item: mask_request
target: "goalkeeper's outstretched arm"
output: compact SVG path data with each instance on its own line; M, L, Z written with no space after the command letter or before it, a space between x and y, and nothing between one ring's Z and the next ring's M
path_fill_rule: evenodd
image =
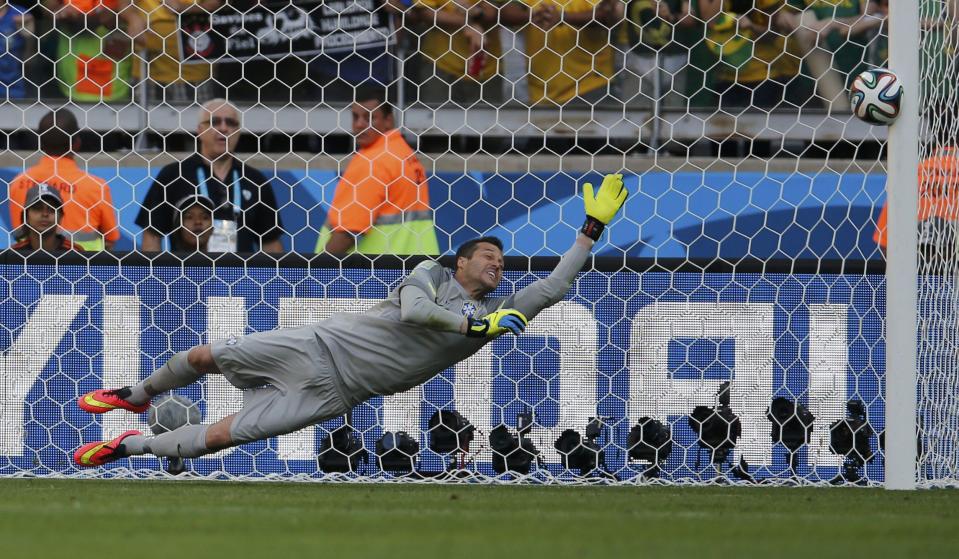
M499 309L483 317L463 316L438 305L418 285L407 285L400 291L400 309L402 321L416 324L432 329L459 333L470 337L483 338L492 338L508 332L518 336L527 326L528 320L522 313L513 309Z
M400 292L400 309L402 321L420 325L431 329L465 334L468 326L468 319L462 315L442 307L434 302L419 285L405 285ZM434 262L436 266L440 265Z
M610 173L596 192L590 183L584 185L586 220L573 245L561 259L558 265L549 276L530 285L511 296L492 300L488 307L497 309L483 317L465 316L436 304L435 298L438 287L444 282L446 273L438 262L424 262L416 267L400 289L400 317L402 321L437 330L461 333L471 337L495 337L507 332L518 335L525 329L529 319L564 297L588 258L593 245L621 208L628 194L623 184L622 175ZM464 289L482 294L493 291L502 273L502 253L491 245L486 248L486 259L476 257L479 265L457 269L457 277ZM469 263L474 256L458 258Z
M628 192L625 188L620 174L610 174L605 176L602 184L596 192L590 183L584 184L584 199L586 210L586 219L572 247L564 254L556 268L545 278L535 282L502 301L501 306L513 308L521 312L530 319L546 308L555 304L564 298L589 257L592 247L600 237L605 228L613 219L625 202Z

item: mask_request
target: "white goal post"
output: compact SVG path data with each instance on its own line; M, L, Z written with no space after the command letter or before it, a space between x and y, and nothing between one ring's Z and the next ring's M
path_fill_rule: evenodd
M887 150L888 173L886 186L889 208L889 239L887 257L886 356L886 487L890 489L914 489L917 483L916 442L918 434L916 417L917 407L918 280L918 222L919 115L923 100L920 95L920 20L918 3L894 1L890 3L889 19L890 67L906 85L905 101L899 118L890 128Z

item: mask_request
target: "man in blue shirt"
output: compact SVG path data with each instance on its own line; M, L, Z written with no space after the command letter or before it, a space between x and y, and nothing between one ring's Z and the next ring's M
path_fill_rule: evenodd
M20 7L6 2L0 2L0 101L6 99L23 98L26 94L26 80L24 74L24 60L26 56L27 39L32 35L34 27L33 17Z

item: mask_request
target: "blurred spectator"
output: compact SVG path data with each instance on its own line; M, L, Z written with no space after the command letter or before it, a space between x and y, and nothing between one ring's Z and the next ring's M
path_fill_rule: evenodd
M14 179L10 184L9 190L11 222L14 228L21 226L27 193L37 185L46 185L57 191L64 202L60 225L71 237L72 242L88 251L110 250L121 235L117 225L117 212L113 205L110 186L102 179L89 174L80 169L73 157L80 148L77 119L68 109L62 108L47 113L42 117L37 130L40 150L43 154L39 162Z
M208 247L213 231L213 214L214 202L207 197L202 195L188 195L176 204L176 211L178 215L180 226L171 237L171 250L175 252L209 252Z
M54 23L57 33L56 74L61 92L73 101L84 102L108 102L129 99L132 61L131 40L122 23L120 12L126 9L127 0L45 0L44 5L54 14Z
M526 101L529 97L527 80L528 68L528 58L526 54L525 34L523 30L513 28L506 25L499 25L498 29L504 54L499 63L499 69L506 86L505 101Z
M870 67L868 52L869 45L874 41L886 15L886 8L876 0L799 0L806 9L802 13L801 26L796 30L797 54L804 55L804 64L815 83L816 90L827 106L848 111L848 84L862 71Z
M787 38L799 25L799 11L785 0L696 0L694 13L707 23L706 43L719 59L714 87L720 97L720 106L725 109L753 107L771 108L781 105L786 99L786 85L798 75L800 59L787 50Z
M529 63L528 87L531 104L550 103L561 105L575 99L593 105L609 95L609 87L613 74L613 51L611 45L612 28L616 23L616 0L524 0L528 5L515 1L501 7L500 15L502 24L520 26L524 31Z
M24 75L24 63L28 50L27 44L34 35L34 21L32 16L19 6L0 0L0 100L22 98L26 96L27 81Z
M625 45L626 54L624 68L639 77L641 95L651 99L658 97L662 99L669 92L686 93L686 68L691 47L703 39L703 30L699 21L689 15L689 0L632 0L627 4L619 3L616 8L625 12L617 18L625 20L618 41ZM632 96L630 92L623 98L628 101ZM657 79L659 83L658 92L654 86Z
M134 76L140 79L147 79L145 103L171 103L184 104L203 103L216 97L216 89L211 78L213 64L205 63L182 64L180 46L178 21L182 15L214 11L222 5L222 0L133 0L134 9L128 9L124 13L128 29L142 60L138 59L133 69Z
M959 152L954 142L950 144L945 144L931 156L921 161L919 167L919 193L918 204L919 236L919 250L921 261L925 266L942 261L955 261L959 255L959 183ZM888 242L887 222L888 216L888 200L880 212L873 238L885 255Z
M373 5L370 30L361 30L355 34L368 37L382 37L382 41L372 46L363 46L354 50L330 49L308 59L308 72L309 80L315 91L313 95L316 103L326 104L353 103L356 99L357 87L374 84L379 87L392 89L397 80L396 76L399 60L396 50L390 46L389 37L384 33L383 28L377 29L377 17L382 14L387 14L396 33L390 35L395 39L403 29L406 15L416 0L371 0L369 4L354 4L358 6Z
M395 126L392 108L386 101L385 91L363 89L357 93L357 100L352 107L352 127L358 150L351 160L337 186L331 206L317 244L316 251L341 256L355 251L362 254L439 255L439 249L429 199L429 190L425 172L412 149Z
M272 186L263 174L239 161L233 155L242 130L240 116L236 108L223 99L214 99L204 104L198 114L198 153L181 162L172 163L162 168L148 191L135 223L143 228L141 247L142 251L161 251L163 237L174 234L182 225L176 204L189 196L202 195L214 203L214 229L208 243L208 252L282 252L282 227Z
M920 98L926 102L922 108L923 124L934 137L941 137L950 133L955 134L955 127L959 121L959 105L956 101L959 94L959 35L956 28L959 15L959 0L920 0L919 5L922 26L920 52Z
M499 72L499 61L503 55L498 26L498 12L494 6L485 0L417 0L412 12L412 21L423 24L426 30L420 40L420 51L435 64L423 67L424 76L419 89L419 101L434 104L454 102L461 106L469 106L481 100L497 105L503 102L503 82Z
M21 217L23 224L14 231L14 236L17 241L10 247L15 250L26 251L42 250L49 252L72 250L83 251L81 247L74 245L66 235L62 234L58 226L59 222L63 215L63 202L57 190L44 184L32 186L27 192Z

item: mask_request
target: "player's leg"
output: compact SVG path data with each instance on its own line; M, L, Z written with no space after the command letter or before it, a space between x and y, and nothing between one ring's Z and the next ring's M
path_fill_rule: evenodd
M205 374L220 372L213 358L210 344L205 344L173 355L166 363L136 385L115 389L102 389L89 392L79 398L78 406L85 411L96 414L118 409L124 409L137 413L144 413L149 407L149 402L154 396L173 389L189 385L198 380Z
M334 385L332 360L326 351L316 344L314 331L309 327L254 334L213 344L208 358L216 359L220 369L230 383L240 388L251 388L243 392L243 405L241 411L210 426L197 425L188 426L143 440L141 449L136 446L141 440L133 438L129 447L131 453L147 453L165 457L194 458L225 448L286 434L346 413L348 407L339 396Z
M174 458L195 458L229 447L286 434L323 421L341 416L349 410L349 405L339 396L333 378L334 372L328 357L321 353L313 353L311 367L301 373L286 371L284 375L289 383L282 389L275 386L266 386L244 391L244 401L241 411L210 425L187 425L175 430L152 437L145 437L137 431L128 432L111 441L100 441L84 445L75 452L74 459L79 466L92 467L125 457L146 454ZM229 372L235 380L246 377L234 370Z
M285 393L270 385L248 392L242 410L211 425L187 425L172 431L148 438L136 431L129 431L110 441L98 441L83 445L74 454L74 462L81 467L95 467L126 457L148 454L171 458L196 458L226 448L290 433L311 425L343 415L349 410L336 393L331 381Z
M240 412L213 425L190 425L153 437L145 437L137 432L129 432L111 441L100 441L83 445L75 454L75 462L81 466L96 466L127 456L146 454L168 457L195 458L221 449L292 432L312 424L345 414L348 408L335 389L332 360L327 352L317 344L314 332L309 327L260 333L221 341L191 350L189 364L194 371L221 372L231 384L239 388L259 387L244 392L244 403ZM153 374L140 385L150 383L153 390L157 388ZM83 459L96 454L96 459Z
M172 458L194 458L226 448L234 445L230 432L231 427L237 414L233 414L211 425L187 425L166 433L152 437L145 437L138 431L128 431L109 441L98 441L82 445L74 454L74 460L77 465L87 467L96 467L122 458L147 454Z

